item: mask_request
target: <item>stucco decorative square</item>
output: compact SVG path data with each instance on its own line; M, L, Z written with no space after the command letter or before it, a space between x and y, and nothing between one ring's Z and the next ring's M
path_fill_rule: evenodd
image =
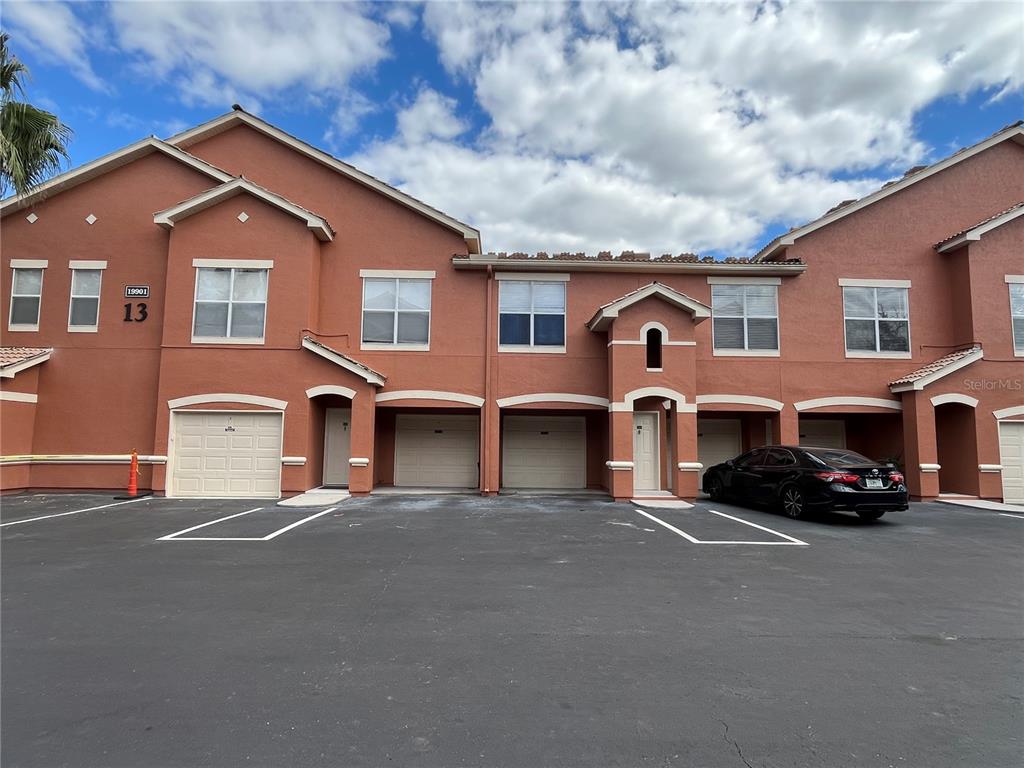
M35 223L38 219L38 216L33 212L26 216L26 220L31 224Z
M85 219L86 222L90 225L94 224L98 219L94 214L90 213Z
M243 211L238 214L237 218L240 222L245 223L250 218L248 214L244 211Z

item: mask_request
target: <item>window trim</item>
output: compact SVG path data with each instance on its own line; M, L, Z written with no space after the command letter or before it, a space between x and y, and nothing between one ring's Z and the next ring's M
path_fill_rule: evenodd
M718 357L781 357L781 328L779 292L781 278L743 278L737 277L729 278L713 277L709 276L707 279L711 289L710 305L712 309L711 317L712 355ZM775 294L776 312L774 316L776 323L776 349L749 349L747 322L750 317L746 311L746 291L743 295L743 315L738 317L726 314L725 319L743 319L744 348L717 348L715 342L714 287L718 285L758 286L771 285L776 287ZM768 319L770 316L752 316L756 319Z
M425 352L430 350L430 343L433 327L433 281L436 273L432 271L404 270L375 270L368 269L359 271L362 280L361 291L360 326L360 350L379 351ZM365 289L367 280L391 280L395 282L396 307L391 310L368 310L381 312L390 311L396 316L393 330L394 342L364 342L364 327L366 310L365 303ZM430 305L427 311L427 342L397 342L398 324L398 314L403 311L408 312L422 313L424 310L398 310L397 305L397 296L400 288L399 284L402 280L428 282L430 290Z
M1014 320L1016 316L1024 319L1024 314L1017 316L1014 315L1013 308L1014 303L1012 293L1015 286L1018 286L1020 290L1024 293L1024 275L1005 275L1004 278L1008 286L1008 293L1010 320L1011 342L1014 357L1024 357L1024 337L1018 340L1015 333Z
M273 261L254 260L193 259L193 266L195 270L192 320L191 325L191 344L211 345L265 345L267 332L266 325L268 311L270 287L269 282ZM263 320L263 337L215 337L195 335L195 318L198 299L198 278L200 269L231 269L231 278L228 302L228 315L226 332L230 334L231 318L231 307L235 302L232 297L234 282L234 270L264 270L267 274L267 294L263 302L264 307ZM250 301L240 301L236 303L261 303Z
M68 319L67 329L68 333L97 333L98 329L102 296L103 273L107 265L107 261L70 261L69 266L71 277L69 292ZM76 298L95 298L97 302L95 323L90 325L76 325L72 323L74 302ZM79 271L96 271L100 273L100 284L96 296L76 296L74 292L75 273Z
M530 318L530 342L526 344L501 344L501 304L500 297L501 283L499 283L499 293L496 305L498 316L497 321L498 351L508 353L547 354L566 354L568 299L568 292L566 288L566 280L561 279L563 275L548 275L535 280L532 276L528 279L516 279L502 278L510 282L524 282L530 284L530 308L528 314ZM535 314L552 315L557 313L534 313L533 283L561 284L563 288L563 309L560 314L563 322L563 343L559 345L537 345L533 344L534 336L534 324L533 319ZM509 312L503 314L525 314Z
M845 357L849 359L913 359L911 323L910 296L911 280L875 280L839 278L844 344ZM847 331L847 318L845 310L845 288L869 288L875 291L875 332L876 350L850 350L848 346ZM877 292L878 288L892 288L906 290L907 329L908 347L907 351L887 351L878 349L880 344L879 321L877 303ZM867 320L872 318L855 318L848 319L857 320Z
M38 332L41 318L42 298L45 279L45 272L48 266L48 260L12 259L10 263L11 273L11 287L8 323L8 332ZM14 297L38 298L36 321L34 324L14 323L13 319ZM16 271L20 269L25 270L40 270L40 283L38 295L34 294L15 294Z

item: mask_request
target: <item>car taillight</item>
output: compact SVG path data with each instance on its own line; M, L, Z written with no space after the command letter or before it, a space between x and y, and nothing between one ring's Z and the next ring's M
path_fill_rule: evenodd
M904 483L904 477L902 473L896 472L891 472L889 475L890 480L895 483L901 484Z
M817 472L814 476L826 482L856 483L860 479L858 475L846 473L826 472Z

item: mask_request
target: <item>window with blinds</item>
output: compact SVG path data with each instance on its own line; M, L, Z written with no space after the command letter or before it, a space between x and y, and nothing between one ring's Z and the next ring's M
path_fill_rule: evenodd
M742 350L756 352L779 351L777 286L758 284L718 284L712 285L713 345L715 350Z

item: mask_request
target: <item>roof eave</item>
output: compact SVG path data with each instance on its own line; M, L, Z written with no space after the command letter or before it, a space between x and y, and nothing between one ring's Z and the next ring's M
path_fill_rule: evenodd
M970 242L978 241L987 233L1013 221L1024 214L1024 206L1018 206L1003 214L970 229L962 234L948 240L935 246L936 252L943 253L957 249Z
M677 273L712 274L730 274L739 273L762 276L796 276L803 273L807 268L805 264L698 262L620 261L613 259L587 261L550 259L524 259L490 258L486 256L472 256L467 258L452 257L452 264L457 269L481 269L491 266L498 270L505 269L516 271L559 272L584 271Z
M0 368L0 378L13 378L21 371L50 360L53 350L49 349L44 352Z
M983 358L983 351L982 347L976 347L971 353L916 381L890 385L890 391L894 393L923 390L935 382Z
M384 386L387 377L363 365L354 362L344 355L323 345L308 337L302 337L302 347L352 373L373 386Z

